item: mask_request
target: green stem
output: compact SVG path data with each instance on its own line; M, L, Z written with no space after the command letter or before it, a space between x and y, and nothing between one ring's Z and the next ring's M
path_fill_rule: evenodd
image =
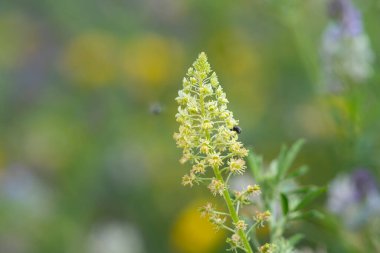
M237 223L239 221L239 217L235 209L234 208L232 200L227 188L226 187L223 191L223 195L229 211L233 223ZM237 232L241 239L244 247L245 251L249 253L253 253L253 250L252 250L245 233L243 230L239 229ZM202 117L206 114L205 110L204 101L204 96L200 92L199 96L199 100L201 113ZM213 168L214 172L216 178L225 184L225 182L221 173L218 166L214 166ZM199 79L198 84L200 88L203 86L203 80ZM210 133L206 130L206 134L208 141L210 138Z
M226 216L230 216L230 214L228 213L216 211L213 211L213 213L222 215Z
M233 205L233 203L229 192L227 188L226 187L223 191L223 196L232 219L233 223L237 223L239 221L239 217ZM240 229L237 232L243 244L245 251L249 253L253 253L253 251L250 245L247 237L244 231ZM217 179L224 183L224 180L218 167L216 166L213 167L214 173Z

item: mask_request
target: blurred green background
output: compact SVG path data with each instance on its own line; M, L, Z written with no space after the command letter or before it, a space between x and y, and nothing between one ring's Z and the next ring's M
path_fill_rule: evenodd
M380 104L378 100L380 75L376 73L367 83L353 88L342 94L327 94L320 90L320 64L319 53L322 34L327 24L326 1L278 1L273 6L265 1L185 0L64 0L12 0L0 2L0 252L9 253L79 252L100 253L122 253L168 252L189 253L224 252L223 234L214 232L205 219L200 219L197 210L211 195L199 186L192 189L181 187L181 177L189 168L179 164L180 152L171 136L178 127L174 118L177 108L174 100L187 69L201 51L205 51L230 101L229 108L240 121L242 141L268 160L274 158L283 142L289 144L303 137L308 141L297 160L298 164L308 164L312 170L302 181L318 185L325 185L340 172L360 167L367 167L378 177L380 170L379 148ZM378 0L369 0L356 2L363 14L364 24L376 56L380 53L380 4ZM314 223L296 228L309 235L320 234L320 239L313 237L305 241L306 245L320 245L322 238L329 236L328 228ZM336 243L332 238L321 243L329 249ZM325 204L322 199L318 205L322 210ZM375 70L380 68L376 61Z

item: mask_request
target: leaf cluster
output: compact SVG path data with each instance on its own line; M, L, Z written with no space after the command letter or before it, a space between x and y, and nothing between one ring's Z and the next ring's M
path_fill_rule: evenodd
M251 151L248 160L248 166L257 184L259 184L262 190L262 202L263 208L270 211L273 215L269 225L270 235L270 241L275 244L283 241L284 233L289 224L293 221L314 218L322 218L323 214L317 210L309 208L312 203L318 197L325 192L325 188L311 185L307 186L300 186L296 180L308 172L308 167L304 165L292 170L295 160L300 150L304 143L304 140L299 140L293 144L290 148L284 145L276 159L271 162L269 166L265 166L262 156L256 154ZM287 247L293 247L303 238L302 234L295 234L281 245L288 245ZM285 249L278 252L288 252Z

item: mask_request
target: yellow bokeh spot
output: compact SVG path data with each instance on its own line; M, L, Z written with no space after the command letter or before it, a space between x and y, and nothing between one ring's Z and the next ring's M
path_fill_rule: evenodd
M341 117L345 118L349 118L350 112L349 104L345 98L341 96L328 96L326 99L327 105L330 106L331 109L334 110L339 113Z
M335 119L337 127L337 131L342 134L346 134L351 135L351 130L355 131L358 135L362 130L362 120L363 120L362 116L359 112L359 106L357 102L353 101L346 97L342 96L330 96L325 99L328 108ZM348 128L350 125L353 129ZM347 132L348 129L350 130Z
M226 92L229 96L231 103L237 104L243 108L249 108L249 120L245 120L247 127L253 127L257 123L261 116L267 108L268 89L265 80L263 80L262 58L258 46L252 38L245 32L233 27L227 27L222 30L217 32L209 39L208 44L210 51L209 55L213 58L213 65L219 74L219 78ZM240 100L234 101L235 98ZM242 122L245 119L241 118Z
M248 79L255 83L261 76L260 61L261 61L259 52L258 52L253 40L246 35L244 31L240 31L236 29L228 28L219 32L212 36L208 43L212 54L216 56L216 67L221 67L220 72L227 76L231 76L233 79L244 80Z
M198 208L203 205L205 205L206 201L198 201L190 205L183 210L180 214L173 227L172 232L172 244L176 251L182 253L206 253L213 252L220 244L225 236L224 231L216 231L213 225L209 222L207 218L201 217Z
M130 41L126 46L123 59L123 67L127 78L136 81L140 84L145 85L150 87L167 85L169 80L181 69L181 64L183 57L182 48L180 44L175 40L152 34L147 34Z
M63 59L63 65L65 73L79 85L87 87L93 87L104 86L115 80L119 63L118 50L117 48L118 44L116 39L110 35L97 32L92 32L90 33L82 34L69 42L64 52Z

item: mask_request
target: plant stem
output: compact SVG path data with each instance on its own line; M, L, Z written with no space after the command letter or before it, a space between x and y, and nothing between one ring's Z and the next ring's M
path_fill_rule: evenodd
M239 221L239 217L235 209L229 192L227 188L226 187L223 191L223 196L232 219L233 223L237 223ZM253 251L250 245L247 237L244 231L240 229L237 231L240 238L244 247L245 251L249 253L253 253ZM224 180L218 167L216 166L213 167L214 173L217 179L224 183Z

